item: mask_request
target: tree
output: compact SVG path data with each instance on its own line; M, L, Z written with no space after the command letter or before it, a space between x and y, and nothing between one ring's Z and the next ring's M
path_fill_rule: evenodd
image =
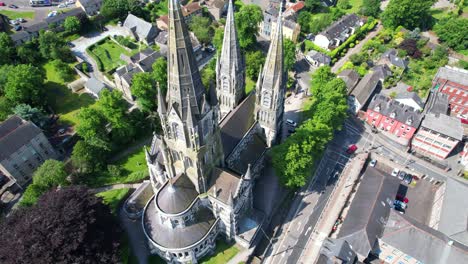
M89 144L82 140L80 140L74 145L71 158L73 167L77 169L78 173L85 174L95 172L98 167L104 162L105 158L105 153L101 150Z
M25 64L29 64L36 65L41 59L41 55L38 51L37 53L38 48L37 41L33 40L35 41L29 41L17 47L17 56L21 63Z
M143 11L140 4L138 0L104 0L104 1L101 7L101 13L107 20L116 19L121 19L121 20L125 19L129 12L136 16L143 17Z
M224 34L224 28L220 27L216 29L214 35L212 42L218 53L218 55L221 51L222 46L223 42Z
M216 60L212 60L207 66L208 67L203 68L200 73L201 73L202 82L204 86L206 89L210 89L212 84L213 86L215 83L216 77L216 73L215 69L216 65Z
M66 82L71 81L73 80L75 73L73 69L66 63L60 60L57 59L51 62L55 70L58 74L61 79Z
M286 72L291 71L295 62L295 45L292 41L288 39L284 39L284 68Z
M338 2L336 6L341 9L342 9L346 10L351 8L352 7L349 0L338 0Z
M380 6L381 2L381 0L363 0L362 5L360 11L361 14L367 16L371 16L377 18L381 12Z
M383 25L390 28L395 28L399 26L412 30L416 27L419 27L425 29L430 25L427 22L431 20L430 9L433 4L434 4L435 0L390 0L389 4L381 16Z
M167 81L168 83L167 76L167 60L163 57L159 57L152 66L153 71L152 74L155 81L155 82L159 84L159 88L163 93L165 96L167 89Z
M33 66L29 65L20 64L15 66L11 68L6 78L6 82L4 86L4 96L14 104L18 104L23 103L34 105L43 105L43 96L44 92L42 88L45 77L44 72Z
M58 35L53 31L42 31L39 35L38 41L39 45L39 50L43 58L48 59L54 59L52 60L58 59L67 62L73 62L75 59L71 52L70 48L66 45L65 40Z
M8 34L4 32L0 32L0 55L1 53L0 60L0 65L8 64L12 63L15 57L15 47L13 42L11 38Z
M79 19L78 18L74 16L71 16L66 18L63 25L66 32L70 33L74 33L78 32L81 28L81 24Z
M200 42L205 45L211 43L212 39L213 39L214 31L212 27L211 26L211 19L207 17L199 16L194 16L189 24L190 29L195 35Z
M468 19L464 18L451 17L446 20L441 22L435 26L435 30L440 40L446 43L449 47L454 49L458 51L468 49L468 34L466 34L466 30L468 27Z
M321 123L325 124L330 127L334 130L336 129L340 130L345 118L347 117L347 111L348 107L347 100L347 88L345 82L339 78L335 78L325 84L314 97L316 101L313 105L311 111L314 111L314 116L313 118L314 122Z
M119 263L119 241L122 231L117 220L111 213L110 208L102 203L102 199L94 195L84 187L67 187L50 191L43 195L35 206L18 210L9 217L0 222L0 231L2 235L0 239L0 261L5 264L28 263L32 260L36 263L74 263L78 264L93 263Z
M106 151L110 151L110 141L107 128L107 122L102 113L96 109L87 107L81 109L77 116L78 116L79 122L76 128L77 133L82 137L87 144Z
M413 58L420 58L422 55L417 46L417 42L415 39L411 38L407 38L400 43L399 48L407 52L405 53Z
M333 80L336 76L335 74L331 72L331 68L328 66L323 66L319 68L311 75L312 80L311 81L311 85L310 90L313 95L319 94L320 89L326 85L329 81Z
M317 11L322 8L323 4L322 4L321 0L305 0L305 6L308 11L313 12Z
M23 119L33 122L33 123L42 128L44 127L48 120L48 119L40 109L31 106L27 104L20 104L13 108L13 112L16 116L17 115Z
M63 162L55 160L47 160L33 173L33 182L27 188L25 192L21 201L21 206L30 206L36 203L40 196L52 188L63 185L67 185L67 173L65 170L65 166Z
M251 79L256 80L258 76L260 68L261 67L262 67L265 61L265 57L263 53L261 51L257 50L258 51L251 51L246 53L246 75Z
M142 72L144 73L139 73L135 74L132 80L132 93L136 98L137 102L141 109L145 112L149 112L156 111L156 98L157 92L154 80L151 73Z
M8 118L9 115L12 114L12 109L13 105L7 98L0 96L0 121L2 121Z
M262 11L260 7L256 5L243 5L240 9L235 15L235 20L237 28L240 47L243 49L248 49L253 47L256 42L256 37L258 33L259 29L259 24L263 19L263 15Z

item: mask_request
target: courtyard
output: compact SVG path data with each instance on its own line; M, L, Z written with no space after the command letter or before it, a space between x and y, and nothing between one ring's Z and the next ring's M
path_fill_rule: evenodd
M100 71L107 72L116 68L126 63L120 58L121 54L129 56L136 52L129 51L118 44L109 38L107 38L90 47L89 47L88 51L91 57L94 59L98 66Z

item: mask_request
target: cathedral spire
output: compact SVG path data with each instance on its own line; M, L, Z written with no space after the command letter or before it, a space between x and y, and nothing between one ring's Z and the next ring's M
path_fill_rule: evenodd
M276 23L276 26L272 33L271 37L271 41L265 63L264 70L264 85L267 84L275 86L279 82L283 76L283 43L282 20L282 11L283 3L281 2L279 13Z
M234 9L232 0L229 0L229 4L224 31L223 43L220 55L217 61L217 94L221 112L221 117L226 115L230 111L236 107L244 95L245 77L244 62L240 51L240 47L237 35L237 31L235 26Z
M193 51L190 36L186 26L180 5L178 0L169 0L169 26L168 49L168 108L175 108L184 122L187 117L187 102L186 97L189 96L193 115L200 115L200 105L202 97L205 92Z

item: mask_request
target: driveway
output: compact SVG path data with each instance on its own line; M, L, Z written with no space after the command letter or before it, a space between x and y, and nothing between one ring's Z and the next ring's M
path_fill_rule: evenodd
M376 36L382 29L383 28L381 24L379 22L376 29L375 29L371 32L362 40L354 47L350 49L349 50L346 54L346 55L336 62L334 66L332 68L332 72L336 73L344 64L344 63L348 61L351 55L358 53L362 49L363 45Z

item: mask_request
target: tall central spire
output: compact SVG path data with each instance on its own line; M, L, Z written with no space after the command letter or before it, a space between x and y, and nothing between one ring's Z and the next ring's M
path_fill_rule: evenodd
M220 117L223 117L237 106L239 102L243 97L245 84L245 69L242 56L240 50L240 46L238 41L234 18L234 8L231 0L229 0L229 4L226 21L222 48L220 56L217 61L217 81L216 90L221 113Z
M168 108L175 108L184 122L187 117L187 107L190 107L193 114L198 115L200 114L203 97L205 90L203 86L197 64L193 52L190 36L186 26L180 5L177 0L169 0L169 18L168 59ZM190 100L186 100L188 96ZM190 106L187 103L190 101Z

